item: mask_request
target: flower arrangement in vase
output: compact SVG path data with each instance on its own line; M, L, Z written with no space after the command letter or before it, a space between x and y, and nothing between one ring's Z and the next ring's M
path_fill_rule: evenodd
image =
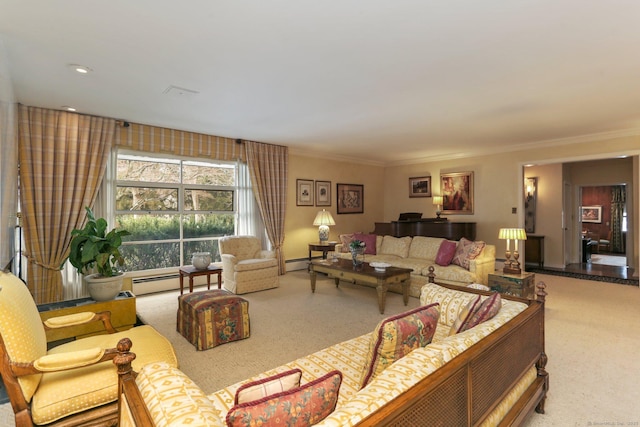
M352 261L354 266L358 266L363 264L364 260L364 255L366 247L366 243L360 240L357 239L350 241L349 246L352 257Z

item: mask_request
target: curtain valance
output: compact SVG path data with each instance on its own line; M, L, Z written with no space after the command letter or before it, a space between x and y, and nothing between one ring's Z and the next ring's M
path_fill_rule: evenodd
M232 161L239 160L245 163L246 157L243 143L237 143L235 139L184 131L133 123L129 123L128 127L121 126L117 129L113 144L120 148L130 149L135 151L191 157L203 157L220 160Z

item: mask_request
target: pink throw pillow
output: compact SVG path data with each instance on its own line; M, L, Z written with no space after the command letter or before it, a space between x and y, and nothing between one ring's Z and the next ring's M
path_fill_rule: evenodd
M376 234L368 234L354 233L353 240L360 240L364 242L366 246L365 250L365 254L369 254L374 255L376 254Z
M456 252L457 243L449 240L444 240L441 244L438 251L435 262L441 266L447 266L451 263Z

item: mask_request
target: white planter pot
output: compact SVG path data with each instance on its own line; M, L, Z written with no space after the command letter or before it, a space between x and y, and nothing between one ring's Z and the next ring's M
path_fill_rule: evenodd
M121 290L123 285L124 274L110 277L104 277L97 274L84 276L87 283L89 294L94 301L107 301L115 299Z
M192 255L192 264L196 269L201 270L206 270L211 262L211 256L210 252L197 252Z

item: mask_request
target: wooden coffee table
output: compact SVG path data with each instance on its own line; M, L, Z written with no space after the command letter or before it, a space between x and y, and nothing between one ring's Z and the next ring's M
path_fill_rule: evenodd
M410 277L412 269L393 267L389 267L383 272L378 272L366 262L355 268L351 260L339 259L334 262L330 260L319 260L310 262L310 271L311 291L315 293L316 277L317 272L324 273L335 280L336 287L338 286L341 279L358 284L370 284L375 285L378 295L378 301L380 313L384 313L388 285L397 283L401 283L404 305L407 306L409 297Z

